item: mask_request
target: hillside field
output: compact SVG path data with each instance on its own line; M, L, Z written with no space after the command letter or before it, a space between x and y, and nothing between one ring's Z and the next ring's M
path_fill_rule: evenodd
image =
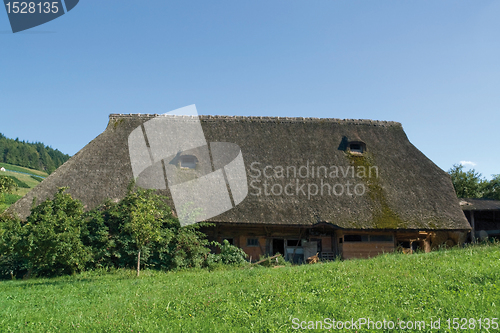
M344 321L356 321L361 318L381 323L385 320L417 327L416 322L424 321L426 326L421 329L392 330L388 329L369 329L365 326L351 331L364 332L404 331L411 332L457 332L454 328L448 329L448 317L452 326L455 317L457 325L468 326L467 331L499 332L494 327L500 316L500 246L498 243L409 255L399 254L388 254L367 260L336 261L310 265L278 267L230 268L212 271L204 270L190 270L175 272L162 272L145 270L139 278L134 277L135 271L123 270L108 272L85 272L78 275L49 279L37 279L0 282L0 332L215 332L283 332L304 331L293 329L302 322L303 327L308 327L312 321L323 321L327 318ZM440 321L440 329L430 329L430 322ZM318 331L339 331L323 329Z
M0 212L4 211L7 208L16 201L21 198L25 195L33 188L39 184L42 179L39 177L48 177L48 174L42 171L30 169L28 168L12 165L5 163L0 163L0 168L3 167L8 170L16 171L18 172L4 171L6 172L0 171L0 176L10 176L15 178L19 181L20 187L12 194L5 194L5 202L0 203Z

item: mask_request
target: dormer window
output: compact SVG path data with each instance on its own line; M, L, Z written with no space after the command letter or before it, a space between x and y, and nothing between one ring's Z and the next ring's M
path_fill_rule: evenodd
M358 143L352 143L351 145L350 143L350 148L351 152L363 153L363 151L361 145Z
M195 156L189 155L185 155L180 157L180 168L185 169L196 169L197 159Z
M366 150L366 145L362 142L350 142L349 145L349 151L352 153L359 154L363 154Z
M359 138L356 140L349 140L348 136L343 136L338 148L338 150L341 150L347 153L350 153L354 155L363 155L366 151L366 144L362 141L359 140Z

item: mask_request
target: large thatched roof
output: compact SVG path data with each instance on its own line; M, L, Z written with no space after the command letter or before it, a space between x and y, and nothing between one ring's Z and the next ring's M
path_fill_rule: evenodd
M201 116L202 127L208 142L230 142L239 145L244 159L249 185L258 173L255 169L262 171L265 166L297 167L306 166L324 166L331 170L341 170L338 178L323 178L331 185L362 184L365 191L364 195L327 195L325 186L324 195L307 196L307 185L321 186L321 178L301 178L289 173L290 178L260 177L260 183L254 182L246 198L234 208L211 219L212 221L245 223L310 225L322 222L349 229L425 229L429 230L450 229L471 229L459 205L449 176L410 143L399 123L382 121L303 118ZM128 136L132 131L156 115L122 115L112 114L106 130L24 197L11 207L10 211L24 217L28 215L34 196L40 201L54 194L58 187L68 186L71 194L82 201L89 210L107 198L119 199L125 195L127 186L133 177L128 148ZM264 180L277 192L291 182L305 184L305 195L294 186L287 189L297 195L265 195L263 185ZM378 171L378 177L361 174L342 176L342 170L346 171L348 167ZM353 142L363 149L363 153L350 152L349 146ZM262 193L257 197L255 187L260 187ZM164 192L170 196L168 189Z

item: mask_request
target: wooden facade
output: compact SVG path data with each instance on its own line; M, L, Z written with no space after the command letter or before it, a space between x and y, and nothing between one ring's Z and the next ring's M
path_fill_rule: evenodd
M359 230L342 230L326 224L319 224L314 226L278 225L257 225L226 223L216 223L215 227L204 228L202 231L208 235L209 239L221 242L225 239L234 245L243 249L251 261L256 261L263 256L271 256L280 253L286 260L297 263L305 262L307 258L317 254L323 260L369 258L380 254L393 252L397 250L407 253L418 251L427 252L431 251L433 239L449 238L446 231L440 233L435 231Z

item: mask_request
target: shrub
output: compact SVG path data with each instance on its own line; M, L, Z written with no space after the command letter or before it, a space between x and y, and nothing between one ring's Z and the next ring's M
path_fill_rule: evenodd
M4 199L4 194L8 193L12 194L18 187L18 186L12 177L4 176L0 176L0 203L2 203Z
M30 215L25 222L10 218L2 218L0 225L0 278L18 277L25 275L52 276L75 273L88 269L112 269L137 267L138 275L140 266L157 269L172 270L207 266L207 262L225 264L242 264L246 256L242 250L231 245L226 240L223 245L216 243L221 250L220 254L210 255L209 242L199 228L213 225L209 223L199 223L182 227L165 202L165 197L156 194L151 190L135 189L132 182L124 199L118 202L107 201L97 208L85 213L81 202L72 198L63 188L59 189L53 199L48 199L32 209Z
M222 244L215 242L210 243L216 247L220 248L220 253L216 254L212 253L208 255L207 261L207 265L210 267L218 264L231 265L241 265L248 262L245 260L248 256L242 249L232 245L225 239Z
M171 269L194 268L198 268L203 266L210 251L208 247L209 243L206 239L204 234L197 229L203 226L212 225L208 223L199 223L182 227L177 227L174 232L175 236L172 240L171 246L172 250L172 256L169 263Z
M151 260L154 253L158 259L158 253L167 250L165 246L173 236L170 228L178 223L173 217L169 208L161 201L162 197L158 196L151 192L138 189L134 191L130 190L126 197L118 203L108 201L99 207L85 214L86 228L82 237L84 244L90 247L92 252L92 258L88 264L88 268L126 268L134 267L137 263L138 252L141 251L141 262L146 266L154 267L160 262ZM138 204L139 200L153 210L151 217L155 217L153 225L148 226L150 233L155 236L151 239L147 239L138 245L138 238L134 236L134 228L141 228L137 225L133 227L133 218L139 214Z
M19 220L6 215L0 216L0 279L10 279L22 277L28 270L28 261L15 250L22 235L22 231L21 224Z
M15 202L21 198L23 197L15 194L5 193L4 194L3 200L4 204L11 205L15 203Z
M52 200L48 199L32 209L26 223L21 223L21 228L16 230L20 238L15 247L16 252L28 261L29 272L28 277L33 273L43 276L51 276L75 273L84 268L86 263L90 258L90 250L81 242L81 231L84 227L84 220L82 219L83 207L80 201L74 199L68 194L64 192L67 188L60 188Z
M86 230L83 235L83 243L92 249L92 259L88 264L88 268L130 268L136 266L139 248L141 252L140 261L142 266L152 268L169 270L203 266L209 252L208 243L205 235L197 229L210 224L204 223L181 227L177 218L173 216L171 209L165 203L165 197L155 194L154 191L133 188L133 182L129 187L127 195L118 203L108 201L85 215L86 221ZM149 238L144 235L139 240L137 230L149 229ZM138 218L146 216L147 220L138 221Z

